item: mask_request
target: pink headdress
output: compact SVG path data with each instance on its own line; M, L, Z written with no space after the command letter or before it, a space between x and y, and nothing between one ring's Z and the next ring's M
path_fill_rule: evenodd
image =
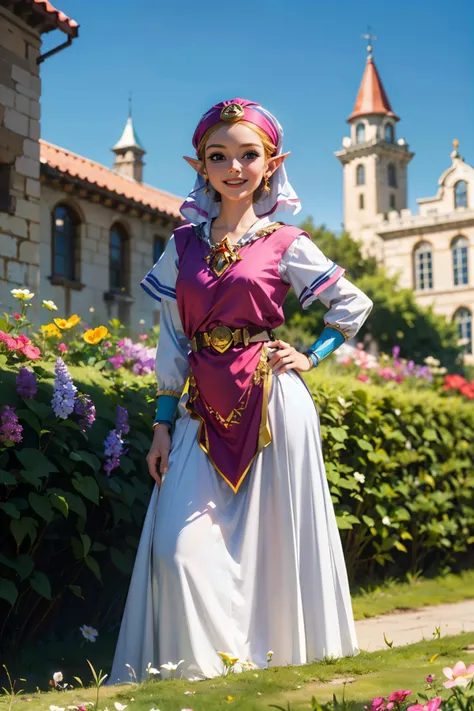
M203 115L193 135L192 143L197 152L200 141L209 128L221 121L231 123L243 120L258 126L265 131L276 148L276 155L280 154L282 150L283 130L276 118L259 104L245 99L237 98L218 103ZM269 179L270 193L264 193L255 205L255 211L258 217L272 216L277 212L288 212L295 215L302 208L299 199L288 180L285 168L282 163ZM219 214L221 204L212 199L212 188L209 189L209 194L205 194L206 183L202 177L198 175L193 189L180 208L181 213L190 223L197 224L206 222Z

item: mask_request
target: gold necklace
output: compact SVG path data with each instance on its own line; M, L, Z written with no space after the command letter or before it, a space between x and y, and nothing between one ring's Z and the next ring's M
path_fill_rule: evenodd
M205 257L205 261L210 265L210 267L218 277L226 271L234 262L242 260L242 258L238 253L241 245L235 245L231 243L229 238L226 236L210 250L210 254Z

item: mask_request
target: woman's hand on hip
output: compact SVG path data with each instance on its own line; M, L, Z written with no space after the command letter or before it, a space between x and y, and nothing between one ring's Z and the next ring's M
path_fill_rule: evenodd
M171 445L171 437L169 433L167 425L163 424L158 424L154 429L154 435L151 447L146 459L150 475L154 478L160 489L162 477L168 471L168 462Z
M312 368L308 358L305 354L299 352L291 345L279 339L278 340L267 342L268 347L278 349L270 356L269 364L272 369L274 374L279 375L291 369L295 369L302 372L308 371Z

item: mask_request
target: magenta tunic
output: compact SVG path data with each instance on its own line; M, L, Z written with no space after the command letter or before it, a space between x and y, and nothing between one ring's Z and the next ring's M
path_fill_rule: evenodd
M218 325L225 325L232 329L250 325L273 329L284 323L283 304L290 286L281 280L278 269L279 262L290 245L303 231L299 228L286 225L241 247L238 254L243 258L233 264L218 277L204 258L210 254L210 246L197 236L192 225L177 228L174 234L179 262L176 293L179 312L185 335L190 341L197 331L209 330ZM193 418L200 420L198 437L201 448L205 451L214 467L236 493L256 455L271 442L267 413L271 376L262 342L230 347L224 354L207 347L189 355L190 368L188 410Z

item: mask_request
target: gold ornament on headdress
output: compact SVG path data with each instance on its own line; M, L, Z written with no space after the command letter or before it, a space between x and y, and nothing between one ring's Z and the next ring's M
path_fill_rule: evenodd
M241 104L236 103L232 103L222 108L220 115L221 120L231 122L241 120L244 116L244 109Z

